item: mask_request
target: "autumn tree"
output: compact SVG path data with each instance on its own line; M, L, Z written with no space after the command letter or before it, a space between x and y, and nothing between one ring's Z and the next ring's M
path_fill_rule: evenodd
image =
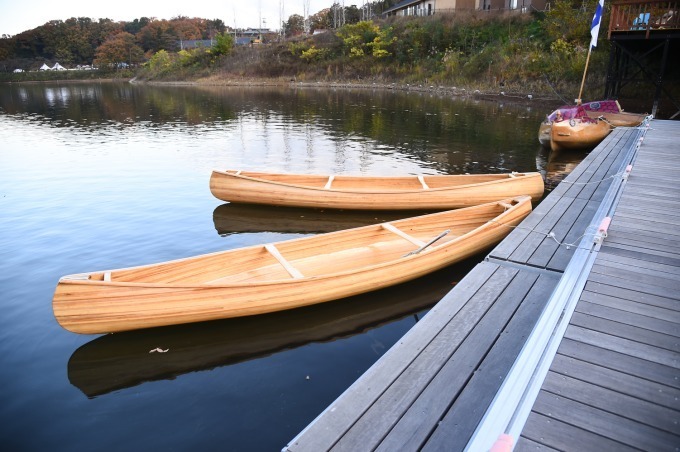
M309 17L310 23L310 30L312 31L320 29L328 29L332 28L331 15L330 17L331 10L328 8L326 8Z
M155 53L160 50L174 51L178 49L178 43L179 39L171 23L166 20L157 20L151 22L141 29L136 36L144 51Z
M212 39L220 33L224 33L227 29L226 25L224 23L221 19L214 19L212 20L207 20L205 25L205 29L203 33L203 39Z
M304 19L301 15L297 14L292 14L294 15L289 16L288 21L283 24L285 32L285 36L289 37L298 35L303 33L304 29Z
M125 62L129 64L135 64L143 61L143 51L136 43L135 37L129 33L125 32L121 32L108 38L102 45L97 48L95 63L100 66L113 65Z

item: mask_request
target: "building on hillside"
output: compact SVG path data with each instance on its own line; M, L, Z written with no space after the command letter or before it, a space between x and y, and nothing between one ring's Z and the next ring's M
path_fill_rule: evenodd
M536 10L544 10L548 0L404 0L382 13L387 16L429 16L439 13L449 13L457 11L470 11L474 10L487 11L520 11L525 12L531 9Z
M181 50L185 50L199 48L210 48L214 45L214 41L209 39L210 40L182 40L178 41L178 46Z

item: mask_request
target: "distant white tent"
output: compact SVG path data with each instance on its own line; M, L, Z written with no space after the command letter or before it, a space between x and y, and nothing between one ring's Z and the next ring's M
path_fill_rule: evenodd
M57 64L56 62L53 68L52 66L52 70L56 70L58 71L63 70L67 70L57 62Z
M39 70L51 70L51 69L48 65L44 63L40 68Z
M23 69L17 68L12 72L16 73L20 73L24 72Z

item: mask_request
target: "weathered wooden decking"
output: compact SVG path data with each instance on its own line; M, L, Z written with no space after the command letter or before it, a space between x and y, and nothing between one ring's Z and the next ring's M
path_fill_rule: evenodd
M595 150L502 242L388 352L283 450L291 451L354 450L487 450L501 432L521 429L517 449L599 450L630 447L672 450L680 444L678 360L678 278L680 266L678 236L680 194L676 177L661 175L657 165L671 172L680 170L680 129L677 124L655 121L637 156L640 130L618 128ZM592 243L601 218L618 206L609 234L602 245ZM564 294L573 297L573 289L586 285L568 327L566 321L573 308L553 304ZM674 152L658 141L674 132ZM627 181L622 179L634 158L635 166ZM647 149L662 153L662 157L646 156Z
M522 432L517 450L555 449L562 450L631 450L678 451L680 445L680 123L664 121L652 121L653 130L648 133L633 164L633 168L614 213L608 235L600 249L561 344Z

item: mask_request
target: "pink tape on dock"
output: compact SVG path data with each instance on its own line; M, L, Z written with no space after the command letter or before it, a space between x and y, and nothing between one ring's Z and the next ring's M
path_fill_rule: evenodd
M611 222L611 218L609 217L605 217L602 221L598 229L598 232L603 234L604 238L605 237L607 236L608 228Z
M513 448L513 441L511 436L507 434L503 433L499 437L492 447L490 448L489 452L511 452Z

